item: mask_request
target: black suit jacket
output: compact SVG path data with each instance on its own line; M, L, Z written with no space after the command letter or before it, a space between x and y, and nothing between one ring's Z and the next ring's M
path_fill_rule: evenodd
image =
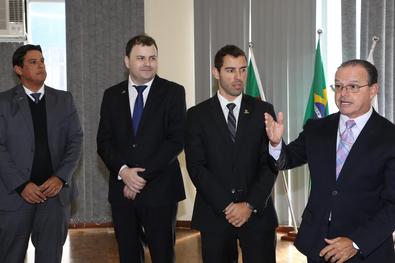
M328 236L347 236L360 247L360 254L356 256L355 262L395 262L394 249L392 238L392 233L395 229L395 125L373 111L371 116L355 142L346 160L337 180L336 179L336 149L337 133L340 113L334 114L322 119L308 121L298 138L283 148L278 164L280 169L289 169L308 162L311 179L311 191L308 202L302 217L302 221L295 245L303 253L312 259L319 260L319 252L325 245L324 238ZM331 212L331 222L330 231L328 234L328 220Z
M259 212L250 218L243 228L252 228L256 230L273 230L277 225L277 219L271 197L272 188L276 178L276 172L269 168L267 160L268 152L268 139L265 132L264 119L264 111L273 114L273 106L246 95L243 95L239 116L235 144L231 141L226 121L217 96L215 96L188 110L187 117L185 150L188 172L197 190L192 221L192 226L202 231L215 231L222 232L233 227L225 218L223 211L231 202L247 201Z
M101 109L99 127L97 137L98 153L110 171L109 190L109 201L113 204L119 204L131 201L123 197L124 182L117 179L120 168L125 164L131 167L144 167L146 171L138 174L148 181L144 188L134 201L135 205L161 205L174 203L184 199L185 195L182 177L177 157L183 148L183 129L185 121L185 92L182 86L156 76L153 82L144 108L137 135L134 135L129 103L128 86L127 80L107 89L104 93Z

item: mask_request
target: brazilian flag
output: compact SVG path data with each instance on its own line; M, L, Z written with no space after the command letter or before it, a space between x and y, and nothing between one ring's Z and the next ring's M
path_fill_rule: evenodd
M308 103L306 109L303 125L307 122L307 120L311 118L315 119L324 117L328 115L328 104L326 84L325 79L324 70L321 57L320 46L320 41L319 39L317 46L315 58L314 76L310 92Z

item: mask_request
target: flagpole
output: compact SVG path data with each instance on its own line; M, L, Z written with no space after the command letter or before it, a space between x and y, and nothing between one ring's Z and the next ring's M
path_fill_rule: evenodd
M374 65L374 61L373 56L376 45L379 40L379 37L375 36L373 36L372 41L372 45L369 52L367 59L370 63ZM372 101L372 105L375 110L378 111L379 111L378 106L378 94L376 94Z
M289 194L288 185L286 181L285 172L283 171L281 171L282 175L283 187L284 187L286 199L288 204L288 208L289 208L292 220L293 221L292 224L294 230L294 234L296 234L298 231L296 223L296 220L294 212L292 205L290 201Z
M292 220L291 224L293 229L291 236L288 231L287 236L283 236L282 239L293 241L295 236L296 236L297 230L295 215L292 205L290 201L289 192L288 186L286 181L285 172L281 171L282 176L281 176L286 199L291 216ZM249 60L252 64L253 69L255 69L255 76L257 80L258 89L259 91L260 97L262 101L266 101L266 98L263 89L262 84L257 67L253 51L253 46L254 46L252 41L250 41L249 44Z

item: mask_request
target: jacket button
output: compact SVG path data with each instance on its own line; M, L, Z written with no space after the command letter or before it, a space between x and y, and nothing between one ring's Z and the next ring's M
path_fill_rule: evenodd
M332 192L332 196L336 196L338 193L338 191L337 190L333 190Z
M136 148L136 144L132 144L132 148Z

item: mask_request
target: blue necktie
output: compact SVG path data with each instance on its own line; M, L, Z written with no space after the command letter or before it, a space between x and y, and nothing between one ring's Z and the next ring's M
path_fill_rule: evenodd
M39 103L40 99L40 97L41 93L31 93L31 95L34 99L34 103L37 104Z
M147 86L146 85L142 85L136 86L138 85L133 85L136 89L138 93L137 97L135 101L132 119L133 125L134 133L136 136L138 129L139 125L143 111L144 105L143 96L143 92Z

